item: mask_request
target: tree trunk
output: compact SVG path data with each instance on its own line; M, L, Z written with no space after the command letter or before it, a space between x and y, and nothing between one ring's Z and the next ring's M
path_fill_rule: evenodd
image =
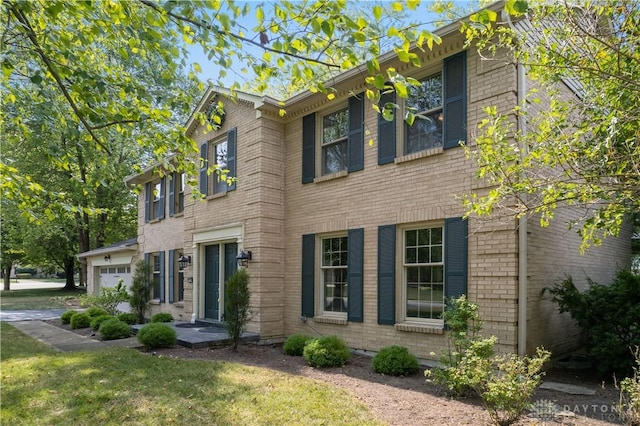
M65 285L64 290L70 290L75 289L74 274L75 261L74 257L70 256L64 260L64 269L66 276L66 281Z
M4 274L3 275L4 291L9 291L10 289L10 275L12 267L13 266L9 266L3 270Z

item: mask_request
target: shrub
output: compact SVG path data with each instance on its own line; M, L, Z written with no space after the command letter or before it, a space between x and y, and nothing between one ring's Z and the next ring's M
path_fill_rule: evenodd
M116 318L130 325L136 324L137 322L137 317L135 314L131 313L121 313L116 316Z
M628 425L640 425L640 349L636 347L634 354L636 364L633 375L624 379L620 383L620 399L618 407L618 411L622 420Z
M112 318L114 318L110 315L106 314L102 315L100 315L95 317L91 319L90 326L94 331L98 331L100 326L103 322Z
M71 317L75 314L79 312L75 310L68 310L63 313L60 318L63 324L69 324L71 320Z
M250 304L249 275L246 269L239 269L226 281L225 294L225 325L228 333L233 343L232 350L236 351L241 336L246 329L246 326L250 318L250 312L249 308Z
M621 376L632 374L634 365L633 349L640 346L640 324L638 320L640 316L640 277L627 270L621 270L617 274L613 282L607 286L598 284L588 279L589 288L583 293L578 291L570 277L548 289L552 296L552 300L558 304L560 312L568 312L585 334L587 351L594 363L602 374L614 372Z
M375 372L385 374L396 376L408 376L417 372L419 368L418 362L415 356L410 353L407 348L401 346L393 345L393 346L382 348L374 357L372 361L372 367Z
M128 324L115 318L111 318L102 322L99 328L99 334L103 340L113 340L127 338L131 336L131 326Z
M93 307L88 308L86 312L91 318L96 318L96 317L105 315L109 315L109 313L104 309L100 307L96 306L91 306Z
M114 288L106 287L101 287L99 296L92 295L88 295L81 298L83 305L99 307L111 315L116 315L120 312L117 308L119 304L129 301L130 297L122 280L122 278Z
M302 356L305 345L311 340L313 340L312 336L308 336L303 334L293 334L287 338L283 346L285 354L293 356Z
M71 316L70 325L70 329L76 329L87 328L90 326L91 318L86 312L78 312Z
M140 329L137 335L138 340L145 346L148 348L155 348L170 347L175 345L177 341L177 332L171 327L162 323L153 323L146 325Z
M158 323L166 322L170 322L174 320L174 319L172 315L173 314L161 312L163 313L158 313L152 316L151 321L153 323L155 323L160 322Z
M136 323L140 324L144 323L146 313L150 305L151 295L149 277L151 273L151 265L147 264L144 260L139 260L136 265L131 287L131 294L129 302L132 311L136 316Z
M339 338L335 336L326 336L320 338L311 340L304 348L303 355L308 364L312 366L321 368L326 367L336 367L344 365L350 357L350 353L344 342Z

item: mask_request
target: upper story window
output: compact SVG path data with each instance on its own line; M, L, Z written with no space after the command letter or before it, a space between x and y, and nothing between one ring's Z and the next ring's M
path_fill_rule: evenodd
M223 138L204 143L201 147L201 156L203 160L200 175L200 192L206 195L212 195L220 193L225 193L229 191L234 190L236 185L235 181L229 185L227 179L236 177L236 170L237 159L236 147L237 129L233 128L226 134L226 138ZM216 168L220 171L208 173L209 167Z
M347 279L348 257L348 240L347 236L342 236L338 237L326 238L321 240L322 252L322 261L321 265L323 285L322 289L323 297L322 296L324 312L342 313L348 313L348 284Z
M338 172L347 169L347 141L349 126L349 108L344 109L325 115L322 120L322 174L324 175Z
M170 202L170 215L180 213L184 211L184 197L185 185L186 179L184 173L174 173L171 180L170 197L169 204Z
M165 177L148 183L145 186L145 222L163 219L165 215Z
M438 73L422 80L420 86L412 86L408 97L405 102L405 113L413 113L416 117L412 125L405 124L405 140L404 153L408 154L436 147L441 147L443 143L443 93L442 74Z

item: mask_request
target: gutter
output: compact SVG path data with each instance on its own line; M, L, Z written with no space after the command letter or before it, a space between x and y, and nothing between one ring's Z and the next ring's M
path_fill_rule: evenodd
M523 356L527 354L527 341L528 275L528 217L525 215L518 219L518 302L517 325L517 347L518 355ZM524 66L519 59L516 65L517 91L517 104L521 107L521 111L526 111L526 71ZM527 123L521 112L517 116L518 131L523 136L527 134ZM528 153L526 144L521 143L519 147L521 161L525 158ZM509 14L505 14L509 27L514 31L516 31Z

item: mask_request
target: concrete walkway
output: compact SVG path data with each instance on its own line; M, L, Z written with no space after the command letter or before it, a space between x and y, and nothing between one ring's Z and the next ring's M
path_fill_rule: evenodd
M39 320L41 321L58 318L68 309L49 309L47 310L18 310L14 311L10 310L4 310L0 311L0 321L14 322L17 321L28 321Z
M136 337L132 337L125 339L106 341L100 341L89 338L47 323L42 321L15 321L10 324L25 334L50 346L59 351L64 352L102 350L111 347L121 347L134 348L143 346L138 341Z

